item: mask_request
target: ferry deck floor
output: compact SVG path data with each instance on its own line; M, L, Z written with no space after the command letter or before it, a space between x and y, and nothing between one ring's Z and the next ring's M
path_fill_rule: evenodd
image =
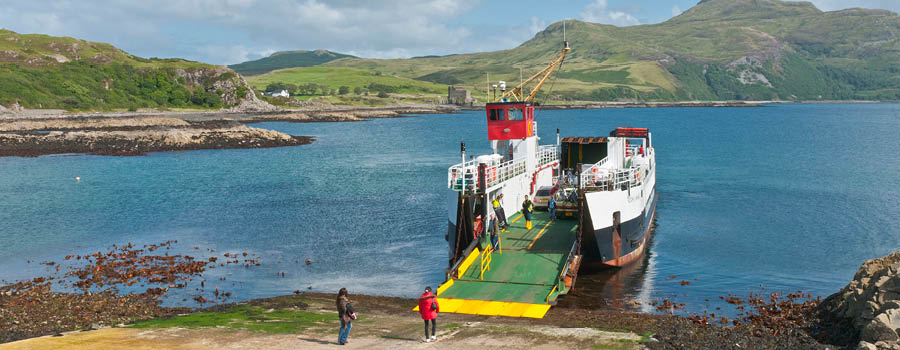
M481 250L477 248L460 265L458 278L449 280L438 288L437 294L441 312L519 317L542 318L559 295L566 293L564 284L558 287L557 282L566 265L568 257L576 238L577 220L572 218L550 220L548 212L535 211L532 216L532 229L527 231L524 217L519 213L510 219L510 227L500 233L501 250L492 253L490 265L481 280ZM486 236L482 245L486 248L489 244Z

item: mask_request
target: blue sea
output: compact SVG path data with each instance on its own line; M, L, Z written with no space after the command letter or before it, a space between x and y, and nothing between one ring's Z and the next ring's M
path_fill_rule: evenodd
M466 142L470 154L489 153L483 112L469 111L456 114L430 115L349 123L262 123L255 126L318 138L311 145L265 149L164 152L135 157L59 155L30 158L0 158L0 281L21 280L53 272L39 261L61 261L65 255L106 251L114 244L150 244L177 239L170 254L187 254L202 258L244 251L260 258L260 267L210 270L204 278L233 293L233 301L288 294L295 290L334 292L345 286L353 293L412 297L424 286L442 283L447 263L446 222L448 202L446 173L448 166L459 161L459 142ZM542 144L554 143L557 127L563 136L603 136L616 126L650 127L657 154L658 217L646 259L626 269L582 273L575 299L602 299L615 306L625 300L647 301L669 297L697 312L714 305L719 296L763 291L803 291L826 297L847 283L863 261L900 250L900 104L788 104L749 108L681 108L549 110L535 112ZM166 304L189 304L177 295ZM186 297L195 291L189 288L181 292Z

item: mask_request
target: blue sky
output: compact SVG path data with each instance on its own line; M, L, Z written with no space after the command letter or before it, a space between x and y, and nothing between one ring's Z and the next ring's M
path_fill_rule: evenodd
M389 58L500 50L517 46L550 24L567 18L621 26L660 23L693 6L698 0L580 0L558 1L520 0L516 1L480 0L158 0L147 1L127 0L4 0L0 10L0 26L22 33L41 33L110 43L133 54L144 57L178 57L218 64L230 64L263 57L280 50L307 49L325 49L364 57ZM882 8L900 12L900 0L811 0L821 10L830 11L853 7Z

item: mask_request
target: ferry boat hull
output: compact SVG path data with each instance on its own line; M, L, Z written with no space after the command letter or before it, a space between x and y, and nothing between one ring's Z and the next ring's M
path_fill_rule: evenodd
M565 159L594 160L600 158L595 164L583 165L568 161L567 167L582 167L579 183L583 197L581 218L583 267L599 267L606 266L621 267L629 264L642 257L648 243L655 212L657 197L655 190L655 156L649 131L638 128L618 128L610 133L610 137L572 138L563 139Z
M629 264L642 257L648 243L655 212L657 196L654 190L649 197L644 210L631 219L621 223L617 239L617 233L612 225L596 228L590 219L591 213L591 207L597 208L603 206L598 203L590 204L598 199L592 199L590 195L586 196L586 222L584 226L584 244L582 252L584 256L584 266L594 268L603 266L622 267Z

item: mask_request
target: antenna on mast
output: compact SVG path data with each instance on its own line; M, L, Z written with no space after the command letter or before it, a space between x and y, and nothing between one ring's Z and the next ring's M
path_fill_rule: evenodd
M520 67L520 85L521 85L524 79L523 78L523 69L524 68Z
M489 76L489 72L487 72L486 75L487 75L487 79L486 94L487 95L486 99L486 103L490 101L491 99L491 95L490 91L491 89L491 85Z

